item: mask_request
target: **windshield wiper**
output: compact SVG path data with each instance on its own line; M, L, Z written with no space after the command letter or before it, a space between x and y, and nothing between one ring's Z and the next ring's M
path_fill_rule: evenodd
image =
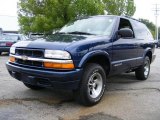
M96 35L94 34L89 33L85 32L75 31L71 32L68 32L68 34L74 34L87 35Z
M65 32L57 32L54 34L68 34Z

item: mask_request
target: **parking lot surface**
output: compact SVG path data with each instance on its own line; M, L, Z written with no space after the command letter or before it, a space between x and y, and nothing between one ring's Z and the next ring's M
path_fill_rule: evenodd
M4 54L4 55L0 56L0 120L160 120L160 49L156 50L157 57L155 61L151 66L151 72L148 81L137 81L133 73L125 74L118 75L113 77L107 78L109 81L107 84L107 89L103 98L100 103L92 107L85 107L80 105L73 100L73 94L69 91L63 91L51 89L46 89L38 91L34 91L27 88L20 82L10 77L5 66L5 62L8 60L8 56Z

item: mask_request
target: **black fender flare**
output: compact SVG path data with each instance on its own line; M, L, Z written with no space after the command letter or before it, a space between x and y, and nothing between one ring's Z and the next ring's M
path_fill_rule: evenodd
M92 51L84 55L80 62L78 66L79 68L83 68L83 67L87 62L89 60L93 57L98 56L100 55L105 56L108 61L110 66L109 66L111 69L111 60L109 54L105 51L99 50L95 50L97 51Z

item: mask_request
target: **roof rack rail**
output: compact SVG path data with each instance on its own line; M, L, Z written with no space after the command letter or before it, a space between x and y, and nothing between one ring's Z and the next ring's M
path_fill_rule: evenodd
M133 18L129 16L124 15L124 16L122 14L122 17L126 17L127 18L138 21L139 22L141 22L137 19Z

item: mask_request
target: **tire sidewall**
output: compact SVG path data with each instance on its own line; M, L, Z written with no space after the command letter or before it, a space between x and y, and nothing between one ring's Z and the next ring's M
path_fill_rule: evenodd
M146 63L148 62L149 66L149 68L148 75L146 77L145 73L144 76L146 79L149 77L150 71L150 61L149 57L145 57L144 63L143 66L143 74L145 71L145 69L144 68Z
M84 89L85 91L84 90L85 94L85 98L89 100L88 101L92 103L96 103L100 101L104 93L106 86L106 78L105 73L102 67L98 66L96 66L94 67L88 71L87 71L86 75L84 79L85 81L85 85ZM101 75L102 79L102 88L101 92L98 97L94 98L93 98L89 95L88 88L88 82L90 77L95 73L97 73L97 72Z

